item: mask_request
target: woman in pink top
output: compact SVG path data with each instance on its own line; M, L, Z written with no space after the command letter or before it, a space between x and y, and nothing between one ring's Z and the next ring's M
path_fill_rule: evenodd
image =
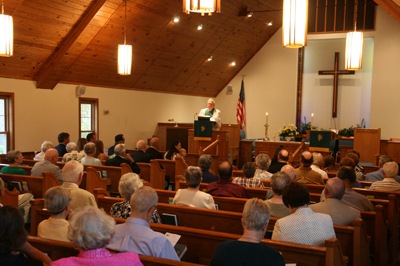
M70 226L68 232L68 237L77 247L80 252L77 257L71 257L60 259L50 264L56 266L62 265L75 266L92 266L90 265L97 266L138 265L142 266L142 264L137 253L129 252L115 254L111 254L108 250L104 248L109 242L114 233L115 222L113 218L107 215L104 211L92 206L88 206L80 210L73 214L70 220Z

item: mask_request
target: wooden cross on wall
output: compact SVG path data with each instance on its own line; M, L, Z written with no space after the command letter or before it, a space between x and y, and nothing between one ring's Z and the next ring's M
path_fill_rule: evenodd
M332 114L332 118L336 118L337 116L338 88L338 81L339 75L351 75L355 74L355 71L343 70L339 70L339 52L335 52L334 63L334 70L321 70L317 73L320 75L334 75L333 89L333 93Z

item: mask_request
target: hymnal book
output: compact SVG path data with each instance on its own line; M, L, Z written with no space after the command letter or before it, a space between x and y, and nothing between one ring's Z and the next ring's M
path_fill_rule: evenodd
M210 121L210 118L212 117L208 116L198 116L198 120L204 120L202 121L206 120L204 121Z
M177 216L175 214L163 213L162 212L161 219L163 224L166 224L173 225L177 226L178 224Z
M22 187L21 182L17 181L11 181L11 182L15 188L19 191L22 191Z
M168 239L174 247L175 250L179 258L182 259L183 255L185 254L187 250L187 246L184 244L177 243L181 236L177 234L167 232L165 234Z
M26 181L23 181L22 184L22 189L24 192L28 192L29 190L29 189L28 185Z

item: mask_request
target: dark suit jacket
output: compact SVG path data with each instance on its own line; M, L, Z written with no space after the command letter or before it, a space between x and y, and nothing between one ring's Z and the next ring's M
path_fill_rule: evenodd
M202 182L205 183L209 183L217 181L219 179L218 176L216 176L212 174L207 170L202 170Z
M140 169L136 163L137 162L132 162L132 163L127 159L120 156L115 156L114 158L110 159L107 160L105 164L107 166L119 166L123 163L127 163L131 168L134 173L140 174Z
M163 154L154 148L153 147L149 147L146 151L146 154L150 154L152 160L153 159L164 159Z
M153 159L151 155L140 150L138 151L134 151L136 152L131 153L131 156L134 160L136 162L150 163L150 160Z

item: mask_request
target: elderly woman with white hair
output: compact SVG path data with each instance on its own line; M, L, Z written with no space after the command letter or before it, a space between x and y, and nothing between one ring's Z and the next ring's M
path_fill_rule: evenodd
M272 174L273 173L268 172L268 168L269 168L271 164L271 160L269 156L266 154L261 153L257 155L255 161L257 167L256 171L254 175L254 178L257 178L261 180L271 180Z
M210 121L215 122L213 126L214 131L215 130L219 130L221 127L221 118L220 116L221 112L220 110L215 108L215 101L211 98L209 98L207 102L207 108L201 109L198 116L209 117L210 117Z
M127 219L130 215L131 211L130 200L133 193L139 188L143 186L143 183L139 176L135 173L127 173L122 175L118 186L119 194L126 200L122 202L115 203L111 206L110 213L111 216L117 218L122 218ZM161 219L156 209L155 210L149 222L161 223Z
M84 147L84 151L86 155L81 161L82 164L103 166L102 165L101 161L97 158L95 158L96 151L96 147L94 143L92 142L88 142Z
M79 153L77 144L74 142L69 142L66 146L67 153L65 154L64 155L62 159L63 162L67 162L73 160L75 160L81 162L81 161L85 154L83 153Z
M113 218L107 215L104 211L97 208L88 206L74 213L73 214L70 220L70 226L68 232L68 238L78 248L79 252L78 256L74 257L63 258L52 263L55 266L67 265L72 266L84 265L88 266L129 265L143 265L140 260L138 254L134 252L126 252L114 254L111 253L104 247L108 244L115 233L115 222Z
M34 158L34 160L39 161L43 161L45 156L45 152L49 149L54 147L53 143L50 141L44 141L41 146L41 152L37 153Z

